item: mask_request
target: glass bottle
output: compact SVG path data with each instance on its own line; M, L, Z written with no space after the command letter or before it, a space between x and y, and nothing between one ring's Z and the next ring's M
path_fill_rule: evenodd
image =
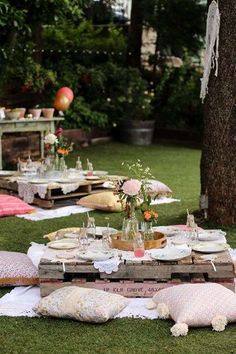
M82 171L82 165L79 155L76 162L76 164L75 169L79 171Z

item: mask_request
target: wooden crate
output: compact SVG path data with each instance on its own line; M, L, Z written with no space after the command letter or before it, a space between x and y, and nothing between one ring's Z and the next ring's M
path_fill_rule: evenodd
M164 262L154 261L136 262L125 261L120 264L118 271L111 274L101 273L93 267L92 262L82 263L78 261L67 263L63 266L60 262L56 262L52 263L51 260L41 259L39 266L39 271L41 296L46 296L56 289L70 285L76 285L81 287L94 288L123 295L129 297L151 297L160 289L184 283L215 282L219 283L234 291L234 267L229 251L218 254L217 258L214 262L217 271L215 272L210 262L202 260L199 254L193 252L191 256L177 262Z

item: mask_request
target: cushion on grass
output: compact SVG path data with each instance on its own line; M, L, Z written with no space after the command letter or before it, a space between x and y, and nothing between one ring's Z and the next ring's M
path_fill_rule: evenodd
M0 251L0 286L6 286L29 285L35 285L39 283L38 276L38 272L36 268L31 261L29 257L25 254L17 252Z
M19 198L7 195L4 195L0 194L0 216L7 216L21 214L32 213L35 209L31 206L26 203L20 199Z
M106 192L97 193L95 194L89 195L80 199L78 202L79 205L90 208L95 209L106 211L115 212L120 212L125 209L124 208L122 204L119 200L119 196L110 191L106 191Z
M180 285L165 289L160 291L154 295L153 300L157 305L157 309L161 318L167 318L170 316L176 323L176 325L172 327L171 331L174 336L186 335L188 331L188 326L197 327L212 325L214 330L219 331L223 331L227 322L236 322L236 295L234 292L219 284L213 283L205 283L203 284L188 284Z
M129 301L124 296L108 293L100 290L83 288L73 286L69 286L56 290L46 297L41 299L35 310L38 314L45 316L50 316L62 318L70 318L85 322L102 323L112 318L125 308Z
M157 180L148 180L148 190L147 192L150 196L155 197L168 196L172 196L172 191L168 186L161 182Z

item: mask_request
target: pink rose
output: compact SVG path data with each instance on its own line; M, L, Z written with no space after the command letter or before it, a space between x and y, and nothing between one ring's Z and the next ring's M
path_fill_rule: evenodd
M126 194L130 196L137 196L140 191L141 186L141 182L139 180L135 179L131 179L123 183L122 191Z
M62 135L63 131L63 129L62 128L58 128L56 132L56 134L57 136Z

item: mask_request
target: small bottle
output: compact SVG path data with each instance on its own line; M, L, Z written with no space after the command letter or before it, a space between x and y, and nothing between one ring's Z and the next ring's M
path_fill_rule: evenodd
M93 176L93 166L91 162L87 159L87 176Z
M76 162L76 167L75 165L76 170L81 171L82 171L82 165L79 155Z

